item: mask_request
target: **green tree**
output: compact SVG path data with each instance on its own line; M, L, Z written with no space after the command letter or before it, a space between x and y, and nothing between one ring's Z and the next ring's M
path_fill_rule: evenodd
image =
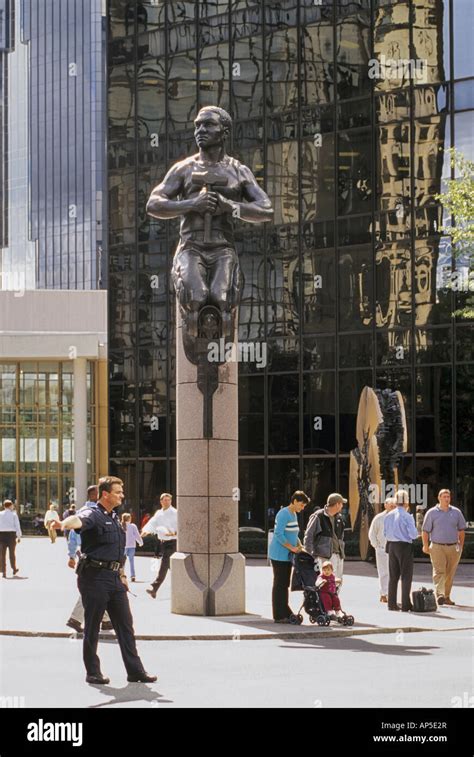
M464 275L458 275L454 281L452 288L459 292L458 301L463 306L455 311L455 315L467 319L474 319L474 163L453 147L447 151L450 155L452 167L456 169L457 178L446 181L447 187L444 193L436 196L436 200L440 201L453 220L453 224L442 228L442 232L451 238L453 252L459 263L457 267L458 274L462 271Z

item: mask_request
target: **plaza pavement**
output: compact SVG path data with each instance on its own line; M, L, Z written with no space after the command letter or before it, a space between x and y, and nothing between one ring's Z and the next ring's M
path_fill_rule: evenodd
M155 600L145 593L158 568L157 561L149 557L136 557L137 581L129 586L136 596L129 596L137 639L178 640L272 639L309 638L394 633L398 631L430 631L443 632L473 629L473 565L468 563L459 566L452 596L456 603L454 607L443 606L435 613L422 614L389 612L379 601L378 583L375 565L346 560L344 583L340 596L343 608L356 618L353 628L345 628L332 621L331 626L321 628L310 624L306 615L301 627L275 625L271 618L271 597L272 571L264 560L248 559L246 573L247 614L242 616L209 618L173 615L170 611L170 576L166 581ZM53 546L47 538L25 537L17 548L18 577L0 581L0 635L68 637L74 635L65 624L78 597L75 572L67 567L66 541L59 537ZM429 563L415 563L414 588L431 587L431 569ZM296 612L302 600L301 592L290 595L290 604ZM113 631L102 636L114 636Z

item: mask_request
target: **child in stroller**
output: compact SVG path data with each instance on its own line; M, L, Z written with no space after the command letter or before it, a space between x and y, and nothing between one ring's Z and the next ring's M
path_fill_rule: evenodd
M337 593L336 583L331 564L328 560L322 565L323 575L319 574L316 562L308 552L301 552L294 555L294 577L292 583L292 590L303 590L304 600L299 612L295 617L302 624L301 608L305 610L309 617L311 623L327 627L332 619L345 626L352 626L354 622L354 617L342 611Z

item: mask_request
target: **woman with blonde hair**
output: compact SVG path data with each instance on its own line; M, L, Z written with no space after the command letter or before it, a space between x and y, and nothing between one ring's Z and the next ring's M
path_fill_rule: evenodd
M122 513L121 523L126 535L125 557L128 557L130 563L131 577L131 581L135 583L135 567L134 560L136 549L136 544L143 545L143 540L136 525L131 522L131 515L128 513Z

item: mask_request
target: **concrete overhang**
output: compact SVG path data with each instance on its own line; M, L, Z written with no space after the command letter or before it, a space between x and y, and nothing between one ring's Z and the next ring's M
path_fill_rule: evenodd
M72 360L79 357L92 359L107 358L107 292L102 290L98 291L35 290L23 292L22 296L12 292L0 292L0 360Z

